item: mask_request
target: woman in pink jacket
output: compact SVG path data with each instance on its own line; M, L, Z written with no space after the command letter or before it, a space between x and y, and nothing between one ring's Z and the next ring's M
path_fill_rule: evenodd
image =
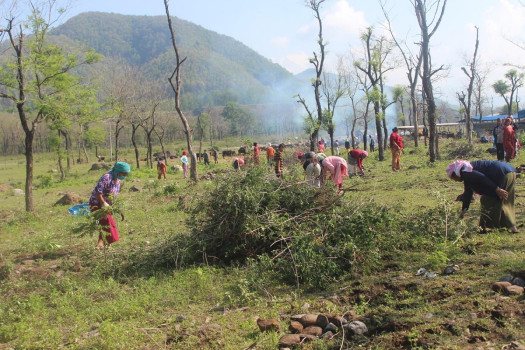
M325 158L321 162L322 168L324 169L324 173L330 172L331 178L337 188L338 186L338 191L340 191L342 187L343 181L343 177L348 177L348 166L346 160L340 157L336 156L330 156Z

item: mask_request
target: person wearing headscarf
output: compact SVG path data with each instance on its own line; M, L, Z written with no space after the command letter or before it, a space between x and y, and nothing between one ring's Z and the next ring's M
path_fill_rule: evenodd
M184 150L180 159L182 163L183 172L184 178L187 178L188 176L189 161L187 157L187 151Z
M130 172L130 167L128 163L124 162L117 162L111 170L100 178L91 195L89 200L89 204L93 213L103 207L111 206L116 201L116 197L120 190L120 184ZM116 225L112 216L108 211L107 215L100 219L99 223L103 231L107 232L107 236L103 237L101 232L99 235L98 245L94 249L100 249L104 247L105 243L110 244L119 241L119 237Z
M235 170L240 170L245 164L245 160L242 158L234 158L232 165Z
M503 146L505 154L505 159L508 163L512 159L514 159L516 154L516 140L515 133L514 129L512 125L512 118L506 118L503 129Z
M334 156L328 156L323 159L320 163L322 167L324 175L329 171L332 180L339 192L341 190L343 182L343 177L348 177L348 166L346 160L340 157Z
M162 159L159 159L157 163L158 179L160 180L162 177L163 176L166 181L166 173L167 169L166 165Z
M324 153L325 149L325 146L323 141L321 139L318 143L318 152L320 153Z
M359 169L359 175L364 175L363 162L364 158L368 157L368 152L364 151L365 150L354 149L348 153L348 157L349 173L353 176L357 175L357 169Z
M394 127L390 136L390 147L392 155L392 170L395 171L401 170L400 163L401 154L403 149L403 143L402 138L398 133L398 128Z
M483 230L490 228L507 228L514 233L518 232L514 208L516 171L512 166L507 163L503 162L483 160L470 162L466 160L457 160L447 166L446 171L448 177L456 181L464 182L464 192L456 199L462 202L462 211L459 217L463 217L470 205L474 192L481 195L481 210L480 225Z

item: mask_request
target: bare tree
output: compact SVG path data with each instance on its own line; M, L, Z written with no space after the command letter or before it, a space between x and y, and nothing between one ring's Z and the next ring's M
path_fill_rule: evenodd
M321 5L327 0L305 0L305 5L314 11L314 16L317 20L319 25L318 38L317 42L319 46L319 54L314 51L313 56L309 61L315 67L316 77L312 81L312 85L314 89L315 100L316 102L317 120L311 119L315 122L311 123L311 133L310 137L313 142L311 142L311 151L313 151L316 142L317 142L319 130L323 124L323 110L321 104L321 94L320 87L322 83L321 78L323 71L325 56L325 48L326 44L323 38L323 29L321 17L319 12ZM300 99L297 101L304 106L310 118L314 115L307 109L306 101L298 95ZM306 126L308 130L310 126Z
M188 150L191 159L190 170L190 177L195 183L198 182L197 165L197 161L196 156L193 150L193 131L187 119L182 110L180 99L182 82L181 73L181 67L187 57L181 59L175 37L175 31L169 11L169 0L164 0L165 8L168 24L170 30L172 43L176 58L176 65L172 74L168 79L171 87L175 95L175 108L183 125L184 131L186 135Z
M368 76L360 71L354 66L354 70L352 73L349 69L345 77L345 83L347 91L347 95L350 100L352 113L352 127L351 132L352 148L357 148L355 133L355 128L359 120L363 121L364 128L363 137L363 149L367 150L368 146L368 142L367 138L368 134L368 129L370 106L373 100L369 97L371 86L368 82ZM356 95L358 90L364 91L365 95L360 98Z
M474 87L474 98L475 112L474 114L480 117L479 122L480 123L482 122L483 110L483 105L487 102L487 98L484 96L483 92L485 87L485 83L487 75L487 70L477 71L475 76Z
M439 26L443 17L445 11L447 0L413 0L412 2L418 22L421 33L421 52L423 69L422 72L422 82L427 104L429 129L430 136L429 145L430 162L435 162L439 155L437 130L436 123L437 117L432 82L432 76L444 67L442 66L436 70L432 69L430 49L430 40L435 33Z
M462 70L469 79L469 84L467 90L467 95L463 90L461 93L457 93L457 96L461 104L464 108L465 112L466 126L468 143L472 145L472 130L471 111L472 99L474 84L476 78L477 72L477 55L479 44L479 29L476 25L476 37L475 48L472 60L468 63L469 67L469 71L464 67L461 68Z
M331 143L331 148L332 156L334 153L334 139L335 123L334 125L333 120L335 113L335 109L340 98L344 95L343 86L343 79L344 79L341 65L339 65L337 77L334 79L325 73L323 73L323 78L324 82L322 90L327 102L327 107L325 111L324 120L324 124L327 130L330 137Z
M364 56L364 60L357 60L353 63L357 69L367 75L371 88L368 94L368 98L372 100L374 107L374 111L378 144L379 160L384 161L384 156L386 133L383 133L385 126L383 119L385 118L384 111L387 109L384 108L385 99L383 91L383 80L385 73L392 69L392 67L385 68L384 64L391 50L384 37L377 38L374 36L372 27L368 27L361 37L365 49Z
M387 10L385 8L385 2L380 1L381 8L387 21L388 29L395 44L401 53L407 69L407 76L409 83L411 107L414 128L413 133L414 137L415 147L418 147L419 143L419 134L418 126L419 122L418 113L418 99L416 93L422 63L421 46L419 47L419 51L417 55L414 55L410 48L404 43L398 41L393 32Z

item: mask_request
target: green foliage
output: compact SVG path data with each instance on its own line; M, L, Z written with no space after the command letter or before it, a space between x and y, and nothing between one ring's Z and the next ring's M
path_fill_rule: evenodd
M103 145L106 140L106 131L103 127L97 126L91 126L85 131L84 135L84 139L87 147L93 147L99 145Z
M54 178L53 174L47 174L39 176L40 182L39 180L38 188L49 188L53 186L54 184Z
M390 232L397 226L396 215L386 208L369 203L350 206L343 204L331 191L325 192L294 181L289 183L265 178L266 174L259 168L253 168L245 172L237 172L219 179L214 190L205 198L198 200L187 223L192 230L190 242L194 246L186 250L200 252L188 262L198 262L204 254L225 263L242 263L249 260L256 271L268 270L275 271L281 281L292 284L298 283L310 286L325 287L350 269L371 270L379 262L381 246L399 247L396 236Z
M177 184L171 184L162 188L161 191L156 191L155 194L157 196L163 195L166 196L171 196L181 192L182 188L181 187L176 185Z

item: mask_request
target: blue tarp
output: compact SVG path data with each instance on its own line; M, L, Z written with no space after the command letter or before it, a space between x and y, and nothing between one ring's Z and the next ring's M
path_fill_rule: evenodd
M504 119L508 116L506 115L496 115L492 116L482 116L482 121L494 121L494 122L499 118ZM516 120L525 119L525 110L520 110L517 114L513 114L512 117ZM480 117L478 116L474 116L470 118L474 121L480 121Z
M74 216L85 216L89 215L91 211L89 205L89 203L82 203L68 208L68 212Z

